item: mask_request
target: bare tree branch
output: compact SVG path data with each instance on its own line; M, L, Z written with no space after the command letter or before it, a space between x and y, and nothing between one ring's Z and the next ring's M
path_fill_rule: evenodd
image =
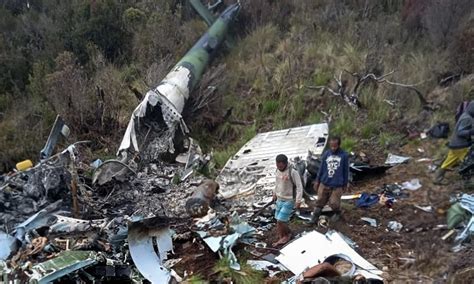
M320 89L328 91L332 94L336 96L340 96L340 94L332 89L326 86L307 86L309 85L305 86L306 88L311 89Z
M373 73L367 73L363 75L359 73L355 72L351 72L345 69L339 73L339 76L334 75L333 77L337 85L337 89L335 90L327 86L306 86L306 88L311 89L320 89L324 91L327 91L336 96L339 96L350 105L356 109L360 107L361 105L358 99L359 95L359 89L365 84L370 81L372 81L379 84L384 83L395 86L400 87L407 88L414 91L417 95L420 101L423 105L423 107L427 107L428 103L416 86L420 84L405 84L391 81L386 78L396 73L394 70L380 76L377 76ZM346 90L346 82L342 82L342 75L343 71L349 74L355 78L355 82L351 92L348 94Z

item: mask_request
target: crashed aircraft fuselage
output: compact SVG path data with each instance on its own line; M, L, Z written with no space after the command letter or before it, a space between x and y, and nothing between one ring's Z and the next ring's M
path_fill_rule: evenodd
M117 155L121 157L123 162L128 153L133 152L137 153L145 149L147 144L152 141L158 135L162 140L166 140L165 145L159 150L164 151L174 152L173 140L175 132L178 127L186 134L187 128L182 118L182 112L191 92L199 81L206 67L215 54L218 48L224 40L230 25L240 9L240 5L237 3L228 7L217 19L208 30L196 43L175 66L167 76L153 89L148 91L142 102L136 108L133 113L124 136L120 145Z

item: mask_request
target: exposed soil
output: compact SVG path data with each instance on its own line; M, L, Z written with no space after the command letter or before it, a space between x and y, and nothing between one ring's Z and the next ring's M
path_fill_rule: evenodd
M423 187L415 191L409 191L410 197L397 200L391 209L383 205L378 204L368 209L355 208L354 201L343 202L342 218L334 224L330 223L329 227L343 233L359 245L358 253L383 271L386 282L394 283L431 282L472 283L474 274L474 250L470 247L456 253L450 251L452 244L452 237L446 241L440 239L448 230L437 228L437 225L446 224L446 210L450 207L449 196L462 190L462 183L455 171L447 174L446 185L438 186L432 184L432 174L428 168L429 162L416 162L420 158L431 158L433 154L439 151L439 147L444 147L444 141L425 140L418 143L410 143L393 153L413 157L409 162L390 169L384 176L366 181L355 185L352 192L375 192L382 184L400 183L415 178L419 178ZM176 244L175 253L184 258L175 268L181 276L185 270L188 274L199 274L202 278L211 280L216 278L212 268L218 256L212 253L197 237L195 243L187 242L184 249L183 244ZM295 234L314 229L324 232L322 229L309 226L295 218L291 223L291 227ZM399 222L404 226L400 233L387 230L387 223L393 220ZM237 255L246 258L251 257L242 245L233 249ZM428 213L414 207L414 205L430 205L434 207L434 213ZM359 218L368 217L376 219L378 225L375 229ZM268 278L268 282L285 280L292 274L285 273L272 279ZM276 239L270 230L265 236L265 242L270 244ZM377 155L374 160L384 160L383 154L374 154L366 150L368 156ZM424 153L419 153L418 148L424 149Z

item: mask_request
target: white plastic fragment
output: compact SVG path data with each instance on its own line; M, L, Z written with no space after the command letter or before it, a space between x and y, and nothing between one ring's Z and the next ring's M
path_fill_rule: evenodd
M404 226L400 223L396 221L390 221L387 226L390 230L397 232L397 233L400 232L403 227Z
M369 222L369 225L373 227L377 227L377 221L375 219L367 217L362 217L361 220L366 221L368 224Z
M418 189L422 187L422 186L419 179L412 179L409 181L403 182L401 185L403 189L405 189L412 190L413 191Z
M287 270L283 265L279 264L275 264L265 260L247 260L247 264L251 266L253 269L261 271L267 271L269 272L269 276L272 277L283 271L287 271Z
M385 164L390 165L394 165L401 164L406 162L411 158L409 157L402 156L391 154L393 153L389 153L387 158L385 162Z

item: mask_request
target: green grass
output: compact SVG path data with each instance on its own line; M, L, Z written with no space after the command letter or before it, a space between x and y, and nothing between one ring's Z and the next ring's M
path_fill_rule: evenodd
M324 117L323 117L322 113L321 113L317 110L312 110L307 116L305 120L306 124L310 124L319 123L323 122Z
M317 86L322 86L328 84L332 77L331 73L326 71L320 71L322 72L318 72L314 75L313 84Z
M378 133L378 130L377 123L373 121L369 121L363 125L360 130L360 134L363 139L368 139L372 137Z
M246 127L244 130L241 130L240 137L237 141L223 148L216 150L213 155L213 160L217 168L222 168L230 157L236 153L243 145L251 139L257 134L255 125Z
M213 155L213 159L215 164L217 168L223 168L229 158L233 155L238 151L238 148L232 145L232 146L226 148L222 150L215 151Z
M221 258L215 265L213 271L217 273L220 280L231 279L233 283L240 284L251 284L264 283L264 274L260 271L254 270L251 266L247 265L243 259L240 264L241 268L239 271L233 269L229 267L229 261L225 258Z
M341 148L348 152L349 152L353 151L356 145L357 145L357 141L353 138L349 137L343 137L342 139Z
M291 103L289 106L287 113L287 118L291 123L292 125L293 123L300 124L297 122L300 122L305 119L305 114L306 116L307 111L305 107L303 96L302 94L296 94L292 96Z
M268 101L264 101L262 107L262 113L265 115L273 114L274 113L279 109L280 105L279 101L275 100L266 100Z
M398 134L387 132L381 132L379 136L379 145L382 147L388 147L400 142L401 136Z
M338 117L336 117L330 130L333 135L337 135L345 137L346 136L350 135L356 127L354 114L352 110L345 109L338 111L340 112Z
M199 275L193 275L188 278L189 279L184 280L183 284L184 283L189 284L206 284L210 282L206 280L205 280Z

